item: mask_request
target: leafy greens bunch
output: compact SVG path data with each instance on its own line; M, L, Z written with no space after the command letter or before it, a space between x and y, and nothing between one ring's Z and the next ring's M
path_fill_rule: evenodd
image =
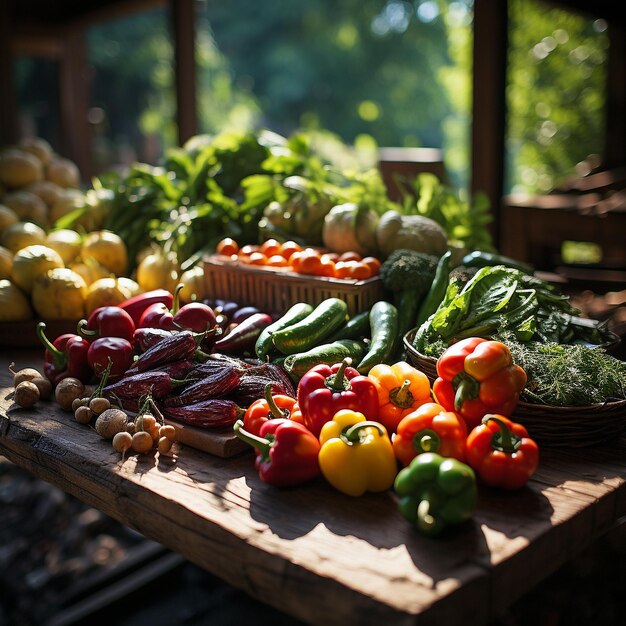
M520 342L552 342L562 344L581 342L597 344L602 342L602 333L597 325L578 325L576 318L580 311L570 304L569 297L558 292L557 287L543 280L515 269L503 266L488 266L480 269L466 282L451 276L444 299L436 310L416 332L413 345L422 354L438 357L449 344L467 337L476 336L491 339L501 339L506 336L512 336Z

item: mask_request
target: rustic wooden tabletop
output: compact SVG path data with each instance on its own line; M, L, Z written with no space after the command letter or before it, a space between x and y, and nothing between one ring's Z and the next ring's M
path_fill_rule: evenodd
M35 353L16 353L0 362L0 452L14 463L173 550L263 602L312 624L380 623L395 624L488 623L529 590L603 534L626 510L626 440L607 447L570 450L543 450L539 469L526 488L514 494L481 487L477 512L469 523L441 539L424 538L399 515L392 492L353 499L332 489L322 479L305 486L280 490L262 483L254 471L250 452L223 459L182 445L174 456L130 456L124 460L88 426L80 425L53 403L43 402L28 410L17 408L11 400L10 360L20 367L40 365Z

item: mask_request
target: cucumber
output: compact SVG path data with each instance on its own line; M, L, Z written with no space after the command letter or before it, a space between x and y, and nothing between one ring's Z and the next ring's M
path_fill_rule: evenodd
M338 328L345 322L348 313L347 305L342 299L332 297L322 301L307 317L292 325L271 334L273 345L280 353L288 355L306 351L323 342Z
M399 335L398 320L398 311L394 305L385 301L378 301L372 307L369 315L371 331L371 340L368 351L363 358L358 364L357 369L361 374L367 374L374 365L387 362L394 352Z
M369 336L370 330L369 311L364 311L355 315L351 318L343 325L332 334L329 338L329 342L330 342L340 339L357 339L363 337Z
M308 303L301 302L295 304L282 316L263 330L256 341L255 348L255 352L258 358L263 361L265 360L274 347L272 340L272 333L282 330L304 319L315 309Z
M338 340L331 343L320 345L305 352L293 354L285 357L283 364L285 370L296 384L308 370L319 364L323 364L332 365L336 363L340 363L344 358L348 357L352 358L353 363L359 362L362 358L366 351L364 344L355 340L348 339L344 340Z

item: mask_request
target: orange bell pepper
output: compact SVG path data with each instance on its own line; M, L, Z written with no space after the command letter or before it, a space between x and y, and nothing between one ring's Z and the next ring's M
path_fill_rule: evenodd
M272 419L283 418L287 419L292 418L293 407L296 403L295 399L289 396L281 394L272 395L272 384L268 383L265 387L265 397L256 400L249 406L244 415L243 421L243 425L246 431L255 435L259 435L261 427L265 422Z
M398 425L397 431L392 440L395 456L404 466L408 466L412 460L419 454L427 452L437 453L441 456L454 458L465 463L465 443L468 433L465 421L454 412L448 411L441 405L430 402L424 404L415 410L404 416Z
M429 378L424 374L403 360L392 365L377 364L369 371L368 376L374 383L378 392L379 406L378 421L384 425L390 434L396 432L397 427L402 418L425 403L432 401Z
M468 463L477 473L483 482L490 486L513 490L522 488L538 467L539 459L539 449L537 443L529 437L526 428L521 424L514 422L502 415L487 414L483 417L482 422L471 431L466 441Z
M527 376L523 369L514 363L509 348L502 342L475 337L470 337L453 344L441 355L437 362L437 371L438 377L433 384L433 394L436 401L448 410L458 412L466 421L470 429L478 425L485 414L492 413L511 415L518 402L520 394L526 384Z

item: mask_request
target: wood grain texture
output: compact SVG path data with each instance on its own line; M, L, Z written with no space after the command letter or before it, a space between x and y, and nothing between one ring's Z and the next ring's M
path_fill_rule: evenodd
M320 479L306 486L280 490L261 483L253 469L251 453L224 459L179 445L174 456L130 456L124 461L91 428L75 423L70 414L47 402L27 411L11 405L9 371L0 363L0 452L17 464L173 550L262 601L312 624L396 624L487 623L514 601L589 544L626 510L626 445L623 441L611 448L544 452L539 469L527 488L513 494L481 488L478 509L472 521L439 541L421 537L398 513L392 492L354 499L337 492ZM17 366L37 364L25 357Z

